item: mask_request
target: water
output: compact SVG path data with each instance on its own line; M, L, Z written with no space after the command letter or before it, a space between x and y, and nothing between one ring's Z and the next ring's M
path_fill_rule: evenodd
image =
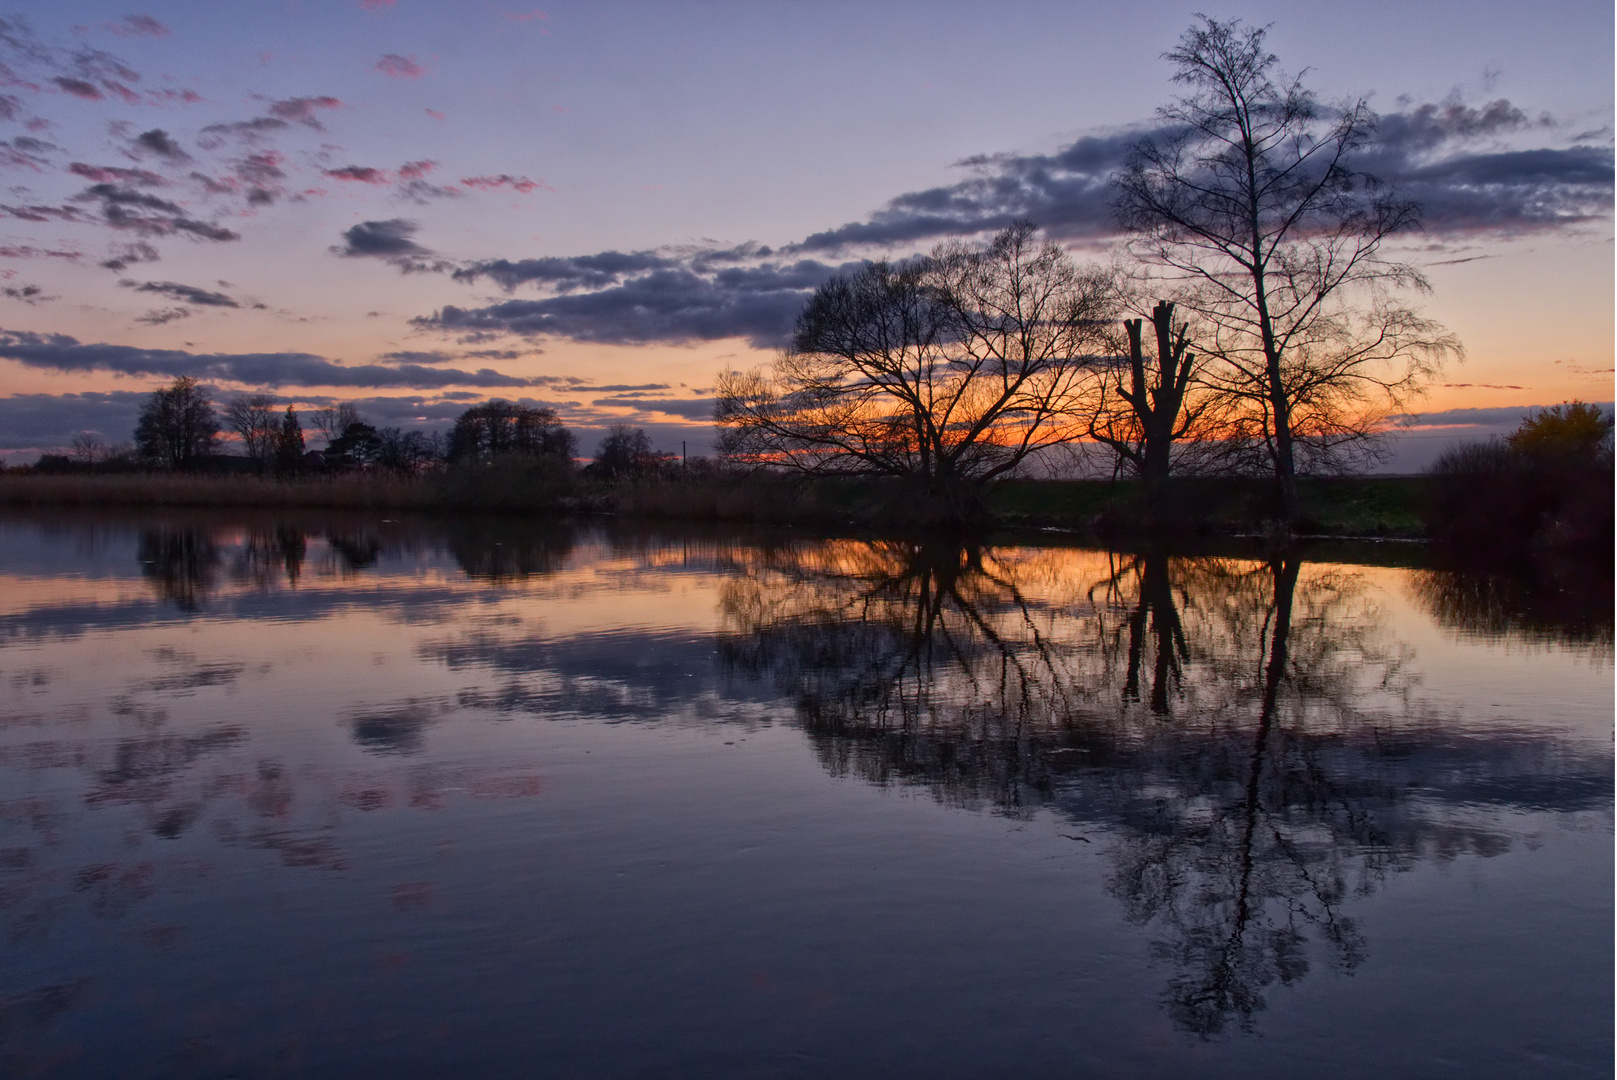
M1612 1072L1612 631L1609 595L1361 562L1364 552L1125 554L1069 547L831 540L673 528L165 516L108 520L11 516L0 524L0 1067L6 1076L999 1076L1003 1075L1605 1077Z

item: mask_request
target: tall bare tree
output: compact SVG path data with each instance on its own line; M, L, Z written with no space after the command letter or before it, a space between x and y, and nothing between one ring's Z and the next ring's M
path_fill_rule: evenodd
M1197 341L1209 360L1209 380L1226 395L1244 404L1252 438L1263 447L1277 483L1281 515L1296 520L1298 469L1324 464L1345 450L1360 447L1449 354L1459 353L1457 339L1395 299L1399 292L1429 288L1416 268L1381 257L1388 238L1419 226L1418 206L1354 168L1354 157L1373 133L1376 118L1363 101L1327 108L1295 78L1281 76L1264 44L1265 30L1203 17L1166 56L1190 92L1159 112L1166 133L1139 141L1115 182L1117 215L1134 236L1132 248L1176 283L1181 306L1198 316Z
M275 455L281 423L276 415L276 400L268 394L255 394L234 399L225 405L224 418L227 426L240 438L245 456L263 463L267 462Z
M1031 454L1083 436L1085 382L1099 352L1113 292L1105 273L1079 267L1055 244L1037 240L1035 226L1023 222L1001 231L986 247L947 242L926 258L895 264L871 263L853 274L838 276L817 290L798 319L792 347L769 370L721 375L716 413L723 451L733 460L818 474L890 476L912 481L933 512L952 518L973 514L981 485L1013 470Z

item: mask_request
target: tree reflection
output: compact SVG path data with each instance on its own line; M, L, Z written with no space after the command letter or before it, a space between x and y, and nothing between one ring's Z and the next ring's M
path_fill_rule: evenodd
M141 532L137 548L137 555L143 576L153 583L160 597L186 612L195 612L203 599L217 587L221 571L221 558L218 546L206 529L164 526Z
M789 546L765 553L724 586L722 656L735 673L770 676L791 696L826 768L880 783L919 782L945 801L1025 815L1039 804L1110 827L1110 888L1130 919L1153 933L1155 955L1171 969L1163 1001L1178 1026L1204 1036L1252 1023L1272 985L1293 983L1317 964L1351 972L1367 949L1346 905L1413 860L1431 834L1406 803L1422 757L1388 732L1407 713L1412 680L1404 651L1387 641L1378 612L1350 573L1305 565L1294 550L1255 560L1169 558L1163 551L1108 557L1056 551L999 551L954 543L885 542Z
M447 524L446 545L462 570L469 578L494 583L502 583L551 574L560 569L572 551L575 542L573 529L564 523L463 519Z

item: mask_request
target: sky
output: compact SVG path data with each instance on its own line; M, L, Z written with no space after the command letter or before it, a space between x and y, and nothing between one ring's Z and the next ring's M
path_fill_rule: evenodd
M1164 58L1203 3L775 3L350 0L128 6L34 1L0 21L0 456L16 464L92 431L114 444L129 439L142 398L178 375L197 375L219 400L262 390L303 411L351 399L375 424L444 429L469 405L495 396L555 408L589 452L609 423L640 425L665 449L707 452L715 374L769 362L814 287L865 258L909 256L952 236L980 236L1026 216L1083 260L1105 258L1118 241L1105 180L1177 91ZM1415 466L1454 437L1509 430L1532 406L1613 399L1613 9L1609 2L1266 3L1206 12L1269 28L1268 46L1328 103L1365 99L1382 119L1366 165L1422 202L1425 225L1391 253L1422 268L1433 288L1417 304L1461 338L1467 355L1431 383L1400 461Z

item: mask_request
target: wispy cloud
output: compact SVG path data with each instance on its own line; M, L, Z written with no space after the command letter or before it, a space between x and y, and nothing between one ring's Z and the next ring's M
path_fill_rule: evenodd
M415 79L423 77L427 72L414 55L407 57L396 54L386 54L373 65L375 70L387 76L394 78Z

